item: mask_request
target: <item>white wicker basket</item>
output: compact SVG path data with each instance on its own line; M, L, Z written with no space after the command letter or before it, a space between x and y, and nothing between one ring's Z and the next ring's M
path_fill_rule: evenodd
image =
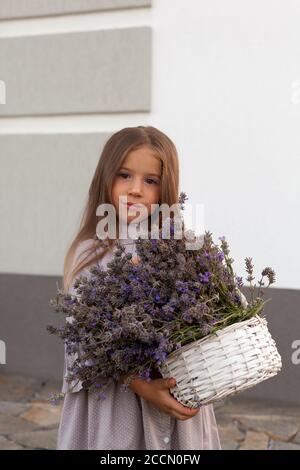
M233 324L203 338L185 345L169 354L165 362L158 368L163 378L172 377L176 378L176 386L170 389L174 397L182 404L189 407L196 407L218 401L247 389L277 374L281 369L282 365L281 358L277 350L276 345L269 332L266 319L257 315L245 321Z

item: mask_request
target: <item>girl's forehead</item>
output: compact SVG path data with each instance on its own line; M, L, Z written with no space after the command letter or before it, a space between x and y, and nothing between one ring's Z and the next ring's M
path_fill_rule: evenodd
M147 173L151 170L159 175L160 173L162 164L160 159L151 149L147 148L140 148L142 149L133 150L126 156L121 165L121 167L126 169L135 171L136 170L143 171Z

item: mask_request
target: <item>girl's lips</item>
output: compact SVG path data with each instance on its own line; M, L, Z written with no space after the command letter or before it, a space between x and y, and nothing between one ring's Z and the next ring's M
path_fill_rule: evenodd
M133 206L134 207L141 207L141 205L140 204L128 203L127 202L127 207Z

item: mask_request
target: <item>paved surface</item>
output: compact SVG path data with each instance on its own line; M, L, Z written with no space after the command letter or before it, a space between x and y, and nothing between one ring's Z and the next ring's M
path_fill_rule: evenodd
M13 376L0 375L0 450L55 449L56 445L57 432L62 404L55 406L49 403L49 393L60 391L60 383L46 383L33 378ZM275 450L283 449L300 450L300 406L285 406L281 403L274 403L245 399L242 394L231 399L215 404L215 412L223 449L250 450L262 450L266 449Z
M300 406L287 406L281 402L279 403L254 400L245 397L242 394L215 405L215 412L223 449L244 450L300 450Z

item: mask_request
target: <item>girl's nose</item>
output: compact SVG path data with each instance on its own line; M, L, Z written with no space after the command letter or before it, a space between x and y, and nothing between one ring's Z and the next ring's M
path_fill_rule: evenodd
M138 181L134 181L136 182L133 182L132 186L129 192L130 194L135 196L136 195L140 195L142 191L142 183Z

